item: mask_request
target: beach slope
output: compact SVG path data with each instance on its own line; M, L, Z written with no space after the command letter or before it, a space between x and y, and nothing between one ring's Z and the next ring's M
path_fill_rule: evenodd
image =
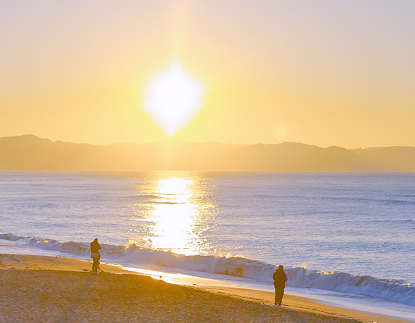
M284 309L272 306L272 293L219 287L183 286L171 284L146 276L133 274L118 267L102 264L103 272L97 275L90 272L90 262L65 258L0 254L0 322L314 322L331 323L374 322L405 322L381 317L368 316L364 313L348 311L327 306L305 298L286 295Z

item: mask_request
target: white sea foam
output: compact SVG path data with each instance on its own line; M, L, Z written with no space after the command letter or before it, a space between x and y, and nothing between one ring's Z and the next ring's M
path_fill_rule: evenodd
M196 272L225 275L238 276L260 282L272 283L272 276L275 266L264 262L238 257L200 256L202 255L186 256L167 251L146 249L133 244L122 246L106 244L101 244L102 248L101 253L103 259L110 262L134 264L138 266L153 265L169 268L173 270L188 270ZM408 305L415 306L415 286L399 280L377 278L365 275L357 275L341 272L329 272L310 270L303 267L286 267L285 269L288 279L287 285L293 287L308 288L340 292L387 300ZM17 235L0 233L0 239L20 242L28 246L45 250L51 250L72 255L89 257L89 243L83 242L61 242L50 239L17 236Z

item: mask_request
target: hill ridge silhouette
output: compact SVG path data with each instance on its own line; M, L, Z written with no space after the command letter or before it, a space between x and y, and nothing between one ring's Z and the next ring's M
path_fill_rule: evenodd
M361 149L347 149L336 146L331 146L326 148L295 142L286 142L278 144L254 144L250 145L236 144L225 144L212 142L198 143L181 142L167 143L158 142L143 144L119 143L107 145L92 145L84 143L65 142L39 138L33 135L5 137L0 138L0 170L72 171L140 171L163 170L224 171L256 172L291 171L415 171L415 147L396 146L390 147L374 147Z

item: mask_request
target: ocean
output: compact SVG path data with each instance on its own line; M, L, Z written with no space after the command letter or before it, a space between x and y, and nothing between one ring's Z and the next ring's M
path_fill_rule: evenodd
M146 270L157 270L214 279L244 287L272 290L272 275L276 265L283 264L288 277L287 293L319 299L327 303L407 319L415 319L415 173L236 173L170 172L115 173L29 172L1 171L0 179L0 253L36 254L89 259L89 242L97 237L102 247L101 261Z

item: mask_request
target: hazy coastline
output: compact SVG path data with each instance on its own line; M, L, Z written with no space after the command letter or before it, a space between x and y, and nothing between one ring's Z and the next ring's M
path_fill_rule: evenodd
M410 172L415 171L415 147L376 147L360 149L347 149L340 147L331 147L325 148L299 143L288 142L277 144L259 144L251 145L215 143L211 142L201 143L176 142L168 143L134 144L123 143L101 146L58 141L54 142L31 135L0 138L0 170L83 171L141 171L164 170L222 171L259 172L310 171L333 171L338 172L347 171Z

